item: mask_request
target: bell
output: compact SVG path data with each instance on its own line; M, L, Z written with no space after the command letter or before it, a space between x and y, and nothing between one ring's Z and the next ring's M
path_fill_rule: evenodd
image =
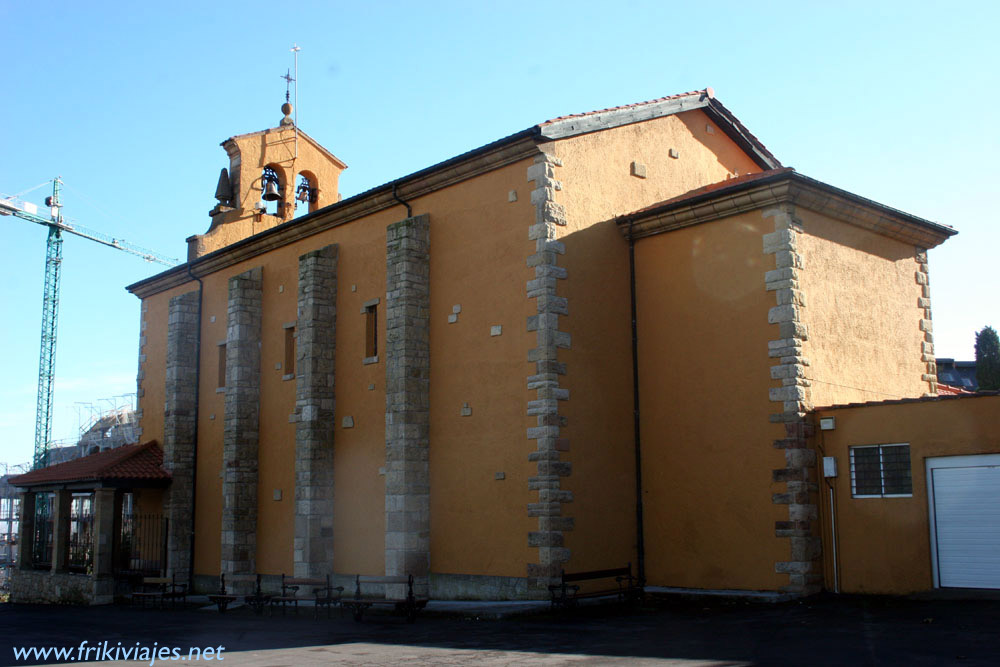
M296 200L300 202L305 202L310 201L310 189L307 185L303 184L298 187L296 195Z
M277 185L274 181L268 180L265 187L262 197L263 200L268 201L276 201L282 198L281 197Z
M221 204L228 204L232 197L232 192L231 185L227 169L226 168L222 168L216 190L215 197Z

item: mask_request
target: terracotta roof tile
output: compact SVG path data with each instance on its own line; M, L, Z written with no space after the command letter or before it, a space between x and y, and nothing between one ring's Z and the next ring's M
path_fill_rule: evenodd
M162 468L163 452L154 440L146 443L126 446L108 450L62 463L34 470L11 479L10 484L21 487L71 482L120 479L170 480L170 474Z
M938 383L937 386L937 391L938 395L970 395L976 393L959 387Z

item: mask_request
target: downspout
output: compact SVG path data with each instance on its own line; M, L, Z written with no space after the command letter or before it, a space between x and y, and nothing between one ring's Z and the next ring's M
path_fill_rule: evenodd
M636 506L636 517L638 568L638 584L640 588L644 588L646 582L644 536L641 442L639 371L637 337L637 318L634 239L632 232L633 221L630 219L628 231L629 257L629 271L631 306L631 343L633 382L633 406Z
M397 185L393 183L392 195L396 201L406 207L407 213L407 219L412 218L412 210L410 204L405 201L398 196L397 191Z
M194 524L196 520L197 476L197 466L200 395L200 370L201 362L200 353L202 333L202 319L203 281L192 273L190 262L187 267L188 276L197 282L199 286L198 295L196 347L195 354L196 365L194 399L195 406L194 411L194 439L192 445L193 454L191 512L192 521L191 530L189 564L189 574L188 591L194 591L195 536Z

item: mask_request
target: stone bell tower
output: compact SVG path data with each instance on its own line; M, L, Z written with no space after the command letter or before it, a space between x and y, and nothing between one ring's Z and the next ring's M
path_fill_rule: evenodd
M284 116L276 128L231 137L221 144L229 156L229 168L222 168L215 194L218 203L209 213L211 224L205 233L188 237L188 262L224 247L338 201L338 178L347 165L298 128L291 117L292 105L286 101L281 108Z

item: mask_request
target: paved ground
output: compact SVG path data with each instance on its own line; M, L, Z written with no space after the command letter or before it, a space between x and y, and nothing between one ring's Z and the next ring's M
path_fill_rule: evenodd
M195 610L144 610L125 607L82 608L0 604L0 665L23 665L43 662L76 664L80 642L123 647L177 647L185 658L190 647L224 646L224 665L387 665L408 662L420 665L476 664L481 665L713 664L862 665L1000 665L1000 600L944 601L841 597L811 599L805 602L761 603L714 601L670 601L626 614L609 607L585 609L566 618L545 614L485 621L472 615L421 617L413 626L393 616L372 616L359 625L349 618L313 619L310 611L285 617L254 616L247 608L224 614ZM15 660L13 647L73 647L72 660ZM155 660L157 665L192 664L184 661ZM123 664L151 664L148 660ZM203 660L193 664L219 664Z

